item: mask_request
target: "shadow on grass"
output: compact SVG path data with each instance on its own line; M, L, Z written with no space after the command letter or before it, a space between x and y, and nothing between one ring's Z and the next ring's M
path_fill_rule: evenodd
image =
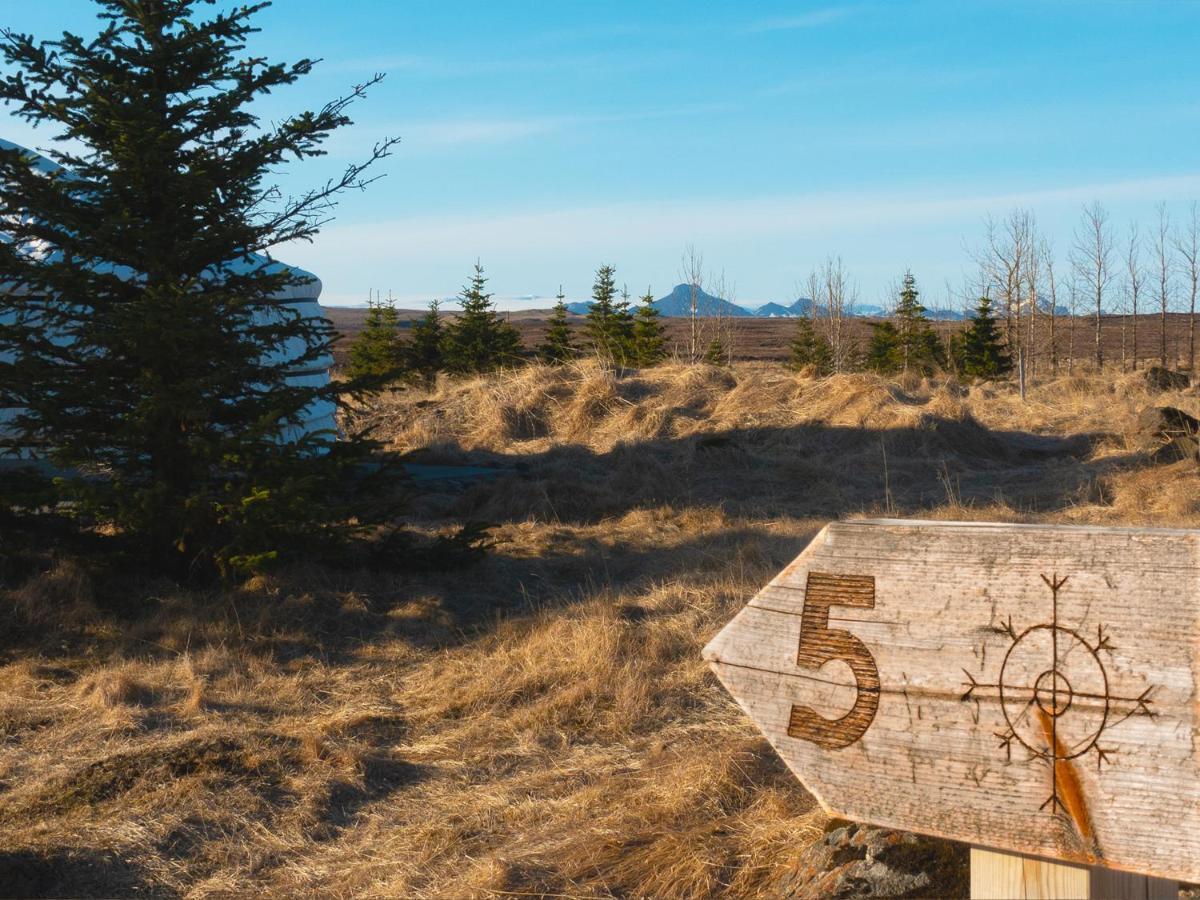
M151 884L142 869L114 852L82 848L60 848L49 851L18 850L14 851L0 850L0 898L83 897L129 896L134 897L173 897L179 894Z
M783 516L836 518L888 507L898 515L913 515L945 503L988 504L1000 499L1017 509L1038 513L1063 508L1087 496L1098 479L1123 466L1146 461L1140 454L1090 459L1103 434L1085 434L1061 437L988 429L973 420L926 415L917 426L887 429L821 425L732 429L688 437L631 441L599 453L581 445L565 445L529 454L468 451L450 444L412 453L415 460L510 467L516 474L454 494L419 498L428 513L498 522L532 519L578 525L595 523L647 505L718 506L730 515L755 521Z
M354 658L366 645L394 639L427 649L455 644L511 614L572 604L600 589L624 594L704 573L728 573L747 559L766 574L793 559L814 531L780 533L765 526L782 519L797 525L863 514L917 516L933 511L1003 503L1017 517L1093 501L1110 473L1147 462L1141 454L1092 458L1101 435L1048 436L988 429L973 420L927 415L912 427L887 429L816 425L733 429L694 436L633 441L602 453L571 444L532 454L496 454L445 445L417 456L445 461L509 466L516 473L460 491L428 491L414 499L414 520L429 528L478 519L511 526L539 522L549 534L542 548L496 546L486 561L460 571L425 574L320 568L296 568L234 590L191 591L127 578L96 586L97 605L114 630L62 615L51 629L1 608L0 662L53 646L56 654L101 644L106 653L167 656L218 644L236 644L284 663L310 657L336 664ZM619 519L640 509L661 519L645 534L624 538ZM697 525L684 520L698 509L711 517Z
M46 680L70 682L75 667L126 657L169 659L215 646L270 659L283 668L354 663L389 641L430 649L463 643L513 614L565 607L610 592L622 620L637 626L660 613L635 599L661 585L691 582L711 591L767 579L798 553L824 521L873 511L914 517L939 507L1004 502L1018 513L1057 510L1089 498L1097 483L1118 469L1143 463L1139 456L1092 458L1099 436L1050 437L986 429L971 420L926 416L915 427L883 429L815 425L734 429L689 437L632 441L603 453L568 445L533 454L493 454L441 447L442 461L521 466L520 473L461 492L430 493L415 499L415 517L429 528L474 518L498 522L515 534L527 521L538 524L536 539L495 548L488 559L469 570L428 574L297 568L230 590L194 591L133 579L90 586L94 596L62 599L62 613L24 620L16 606L0 610L0 662L38 654L67 661L43 667ZM210 776L214 792L230 778L252 783L271 810L289 807L288 776L301 765L294 739L255 733L115 756L77 771L58 789L79 805L117 802L152 778L164 783ZM113 853L60 847L44 851L0 851L0 891L15 896L163 895L140 869ZM428 774L390 755L407 725L391 713L353 736L364 750L361 778L331 778L314 803L310 838L323 842L354 826L363 811ZM163 837L156 848L163 857L194 860L218 836L219 824L192 817ZM761 762L791 784L778 759L764 751ZM271 711L233 703L225 711L257 714ZM537 881L533 874L516 873L514 885Z

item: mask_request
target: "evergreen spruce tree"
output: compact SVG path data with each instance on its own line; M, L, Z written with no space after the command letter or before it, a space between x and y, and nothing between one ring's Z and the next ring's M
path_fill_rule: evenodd
M394 299L390 295L387 300L368 299L368 310L363 329L351 345L347 373L351 378L380 382L397 376L404 365L405 348L399 333L399 321Z
M885 320L872 324L872 334L863 361L863 368L883 374L893 373L901 370L903 363L901 353L900 333L892 322Z
M560 365L574 358L579 353L572 340L572 336L564 294L560 285L552 316L548 321L547 328L543 341L538 348L538 355L544 361L553 365Z
M970 377L988 379L1006 375L1012 368L1012 363L1001 336L992 310L990 297L981 296L970 326L964 331L958 342L959 360L963 374Z
M946 348L947 366L957 375L963 375L963 332L949 334L946 343Z
M832 370L832 353L829 343L817 333L809 315L801 315L797 321L796 333L790 347L790 363L793 369L799 370L811 368L817 375L828 375Z
M383 342L382 315L382 304L369 292L367 303L367 310L362 330L352 343L348 355L347 374L353 377L360 377L373 371L382 355L380 349Z
M712 339L707 348L703 358L703 362L709 365L718 366L722 366L726 365L728 361L725 348L723 343L718 336Z
M605 265L598 269L592 292L593 300L586 315L585 331L593 351L607 359L613 359L615 350L612 344L612 323L614 318L616 290L615 283L615 270L610 266Z
M900 370L907 371L914 369L928 374L935 368L945 364L945 356L941 342L926 316L926 309L919 301L919 294L915 284L915 279L911 272L905 272L895 314L898 345L897 350Z
M413 324L410 340L406 348L405 364L410 376L427 384L432 383L444 366L442 348L444 340L444 332L440 315L440 301L435 299L430 302L427 312Z
M523 356L518 332L511 324L501 318L494 307L491 294L485 291L486 281L483 268L477 260L472 278L460 294L461 312L457 319L446 327L443 354L446 370L456 374L475 374L489 372L501 367L517 365Z
M665 340L665 331L661 321L659 311L653 306L654 298L649 285L646 293L642 298L636 314L633 329L633 354L637 367L650 367L662 361L666 357Z
M614 330L621 349L621 363L636 365L635 332L635 315L632 309L631 297L627 285L623 285L620 300L615 304L614 315Z
M916 358L918 362L919 371L927 375L946 368L948 364L947 345L932 326L928 326L919 336Z
M615 268L606 265L598 269L593 288L593 300L586 318L585 329L592 350L603 359L623 366L631 362L633 337L633 325L627 294L619 301L615 285Z
M38 483L43 505L5 503L12 509L70 510L144 565L182 575L251 568L347 534L343 508L333 501L347 458L363 452L364 444L303 432L309 409L338 399L342 385L318 386L288 379L288 369L322 366L329 357L333 332L327 320L303 317L272 299L308 277L264 258L270 249L315 236L341 190L366 186L365 168L390 152L389 140L320 189L288 197L268 181L287 161L319 156L330 133L350 123L346 110L378 77L318 110L261 122L252 103L309 74L314 61L280 64L243 52L264 3L247 3L219 13L202 0L97 0L104 27L94 39L66 33L50 43L9 31L0 32L0 52L7 66L0 80L0 101L59 143L46 153L62 170L53 170L15 149L0 150L0 359L0 405L25 409L0 438L0 451L37 446L62 477Z

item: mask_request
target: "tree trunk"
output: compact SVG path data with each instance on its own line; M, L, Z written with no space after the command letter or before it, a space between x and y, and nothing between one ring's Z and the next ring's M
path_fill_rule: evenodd
M1191 299L1189 315L1189 343L1188 364L1189 372L1195 372L1195 356L1196 348L1195 341L1196 319L1196 291L1194 287L1191 294Z

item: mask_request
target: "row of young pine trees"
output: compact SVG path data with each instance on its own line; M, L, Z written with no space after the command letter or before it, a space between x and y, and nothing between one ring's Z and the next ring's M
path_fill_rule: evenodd
M401 335L398 314L392 301L371 301L364 329L350 349L348 374L353 377L373 377L384 381L400 379L430 381L440 372L461 375L484 373L528 361L516 329L497 312L481 266L476 262L474 273L458 297L461 311L451 322L441 320L439 300L432 301L427 312L413 324L407 341ZM534 351L537 359L550 364L562 364L588 353L624 366L649 367L666 358L665 332L649 289L634 312L627 291L617 292L614 267L604 266L597 271L591 305L585 319L582 342L578 342L569 323L569 314L561 288L543 340Z
M516 329L497 312L479 263L460 295L461 314L447 323L441 319L439 300L432 301L426 314L411 326L409 339L402 338L399 317L393 301L371 301L364 329L350 349L348 372L350 377L431 382L439 372L460 375L478 374L523 364L528 358ZM949 368L974 379L1004 376L1013 367L987 297L982 298L969 327L944 343L926 317L912 273L905 276L893 319L872 324L872 335L864 353L852 362L854 367L886 374L904 371L928 373ZM590 305L579 342L568 320L568 311L561 288L544 336L533 355L547 364L561 365L588 353L619 365L643 368L663 362L668 355L664 328L649 288L634 311L627 291L617 292L614 267L604 266L597 271ZM811 317L800 317L790 349L790 364L796 369L822 375L835 371L833 350ZM720 364L725 358L721 347L705 356L707 362Z
M949 370L968 378L987 379L1002 377L1012 370L1013 364L998 326L989 297L981 297L967 328L943 341L928 319L912 274L905 273L893 317L872 324L872 333L865 351L852 360L850 367L886 374L911 371L927 374ZM791 363L794 368L824 375L835 371L834 353L828 340L819 333L812 318L805 316L798 320L796 335L791 345Z

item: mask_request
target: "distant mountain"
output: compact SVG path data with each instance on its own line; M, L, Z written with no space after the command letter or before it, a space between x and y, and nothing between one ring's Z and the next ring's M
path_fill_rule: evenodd
M666 296L653 302L653 306L662 315L668 317L687 317L691 315L691 285L679 284ZM697 296L697 313L701 316L714 316L747 317L755 315L747 309L699 290Z
M742 317L789 318L808 315L821 316L827 313L825 308L816 304L809 298L801 297L787 305L776 302L769 302L752 310L729 302L700 290L697 299L698 314L702 316L715 316L719 315ZM665 317L687 317L691 315L691 287L681 283L675 287L670 294L653 302L653 306ZM885 318L891 314L891 310L882 306L873 304L855 304L851 316L865 318ZM928 309L925 315L932 320L961 321L970 318L969 314L953 310ZM568 312L579 315L587 315L591 306L591 301L575 301L567 304ZM1066 310L1060 308L1059 314L1066 315Z
M930 309L926 311L927 317L933 320L956 321L961 321L970 318L970 316L960 311L944 309Z
M874 318L884 318L890 316L890 311L881 306L868 304L856 304L853 309L853 315L857 317Z
M1040 314L1051 315L1052 305L1048 299L1042 298L1038 302L1038 306ZM1053 307L1053 311L1055 316L1069 316L1070 312L1067 306L1058 305ZM993 308L993 314L998 314L994 306Z
M812 300L805 298L799 298L788 305L775 302L769 302L756 308L752 314L758 317L768 317L791 318L813 314L814 306ZM815 309L819 314L825 311L819 307Z

